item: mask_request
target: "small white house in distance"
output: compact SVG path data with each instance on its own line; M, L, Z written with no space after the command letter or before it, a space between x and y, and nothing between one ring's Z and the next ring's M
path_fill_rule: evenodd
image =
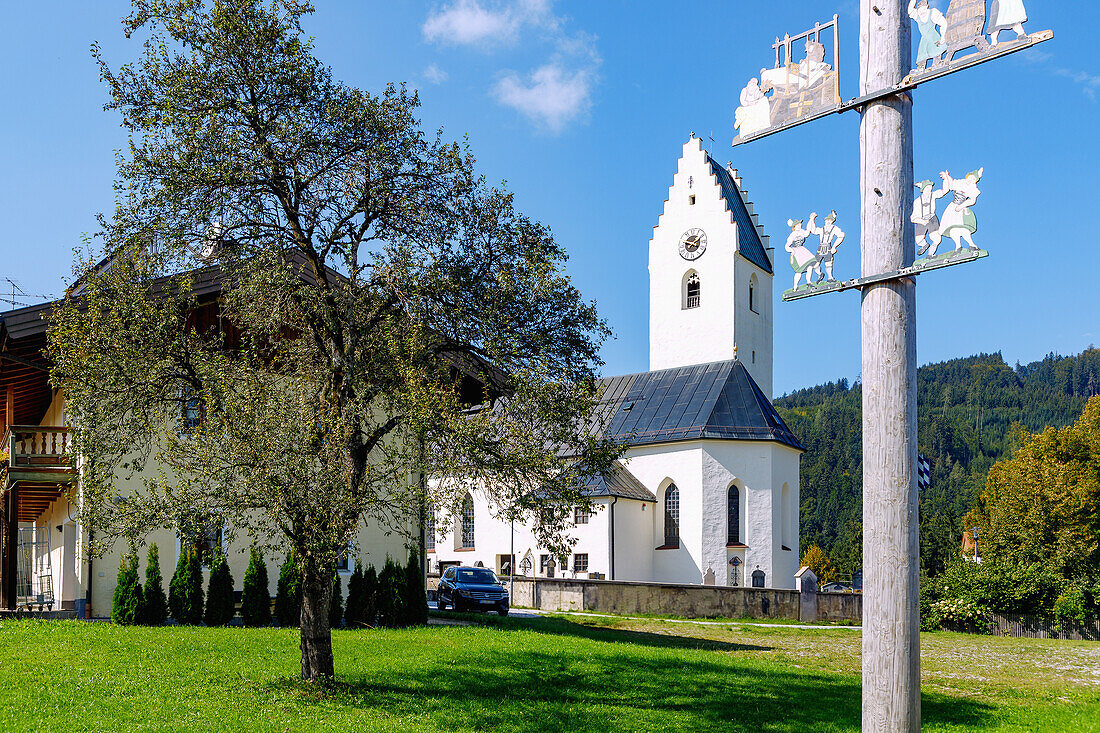
M436 519L429 513L426 535L430 570L454 563L486 566L503 574L510 565L518 573L652 582L793 587L798 564L799 462L803 447L772 406L772 254L735 171L716 163L693 135L686 144L650 246L650 372L601 379L601 409L611 410L606 435L628 446L612 474L586 487L596 507L592 514L575 510L570 534L577 540L569 557L555 558L537 543L529 528L499 520L500 508L491 506L476 488L470 491L446 535L436 532Z

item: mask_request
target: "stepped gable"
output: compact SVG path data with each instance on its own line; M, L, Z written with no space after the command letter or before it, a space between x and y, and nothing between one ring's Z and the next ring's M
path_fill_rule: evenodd
M610 418L604 437L632 446L700 439L775 441L805 452L805 447L790 430L739 359L601 379L601 407Z
M741 254L768 273L773 273L773 269L760 237L760 233L747 208L740 192L729 170L718 164L707 152L706 157L722 193L722 197L737 226L738 238L738 249Z

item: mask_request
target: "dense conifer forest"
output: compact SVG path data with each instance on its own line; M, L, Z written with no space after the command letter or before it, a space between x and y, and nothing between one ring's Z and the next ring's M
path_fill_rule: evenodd
M931 463L931 486L920 494L921 563L925 574L937 576L951 557L958 555L962 537L964 515L974 506L993 462L1014 452L1012 425L1019 424L1031 432L1072 424L1081 414L1088 396L1100 393L1100 349L1091 347L1079 355L1065 357L1051 354L1033 364L1008 366L999 353L978 355L920 367L918 371L918 446ZM826 551L839 573L845 576L861 565L862 499L861 387L844 379L785 395L774 402L780 413L808 449L801 462L801 547L817 544Z

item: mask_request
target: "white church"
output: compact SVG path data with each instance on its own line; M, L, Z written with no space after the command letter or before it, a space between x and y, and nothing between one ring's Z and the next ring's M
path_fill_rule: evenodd
M771 405L773 349L772 293L773 255L735 170L718 165L694 135L685 144L669 194L650 241L650 372L602 379L602 401L613 412L606 435L628 446L614 474L588 487L596 511L575 511L570 534L577 539L571 555L559 558L539 547L529 529L497 519L498 511L474 490L467 496L450 532L436 534L434 518L429 517L427 546L430 570L451 564L483 565L505 575L512 561L516 572L539 576L603 578L608 580L792 588L799 565L799 460L804 449Z

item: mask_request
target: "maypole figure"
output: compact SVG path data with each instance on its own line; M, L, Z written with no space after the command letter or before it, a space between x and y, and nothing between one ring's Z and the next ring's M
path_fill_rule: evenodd
M1027 14L1022 0L993 0L986 32L990 38L990 42L994 47L999 43L998 38L1002 30L1015 31L1017 41L1027 40L1028 37L1023 28L1023 23L1027 21Z
M930 258L935 256L942 237L936 203L941 198L948 194L946 187L935 191L933 181L925 180L914 185L920 190L920 194L914 201L911 217L911 222L916 225L915 230L915 237L919 246L917 257L922 256L927 252Z
M984 167L968 173L964 179L953 179L947 171L940 172L940 176L943 181L942 193L953 192L954 198L943 215L940 230L941 237L950 237L955 243L955 253L962 250L962 242L966 242L970 250L977 252L978 248L973 241L972 236L977 230L977 219L971 208L981 193L977 186L983 175Z
M908 9L908 15L916 24L920 35L920 39L914 71L924 71L927 67L927 62L932 61L934 66L941 64L947 47L942 38L942 32L946 22L946 18L940 10L930 7L928 0L909 0Z
M770 102L764 90L760 88L759 80L754 76L740 93L740 104L735 113L735 127L742 137L750 136L769 127L770 123Z
M816 255L817 260L811 268L816 271L818 276L815 284L820 283L824 278L831 282L836 282L833 272L833 266L834 256L845 239L845 232L835 225L837 215L834 209L825 217L823 227L817 227L815 223L816 213L811 214L807 229L811 234L816 235L821 239Z
M788 219L788 225L792 228L784 247L790 255L790 263L794 271L794 282L792 290L798 290L804 273L806 277L806 286L811 285L811 274L818 258L804 245L811 233L808 229L804 228L801 220ZM811 215L811 225L816 215Z

